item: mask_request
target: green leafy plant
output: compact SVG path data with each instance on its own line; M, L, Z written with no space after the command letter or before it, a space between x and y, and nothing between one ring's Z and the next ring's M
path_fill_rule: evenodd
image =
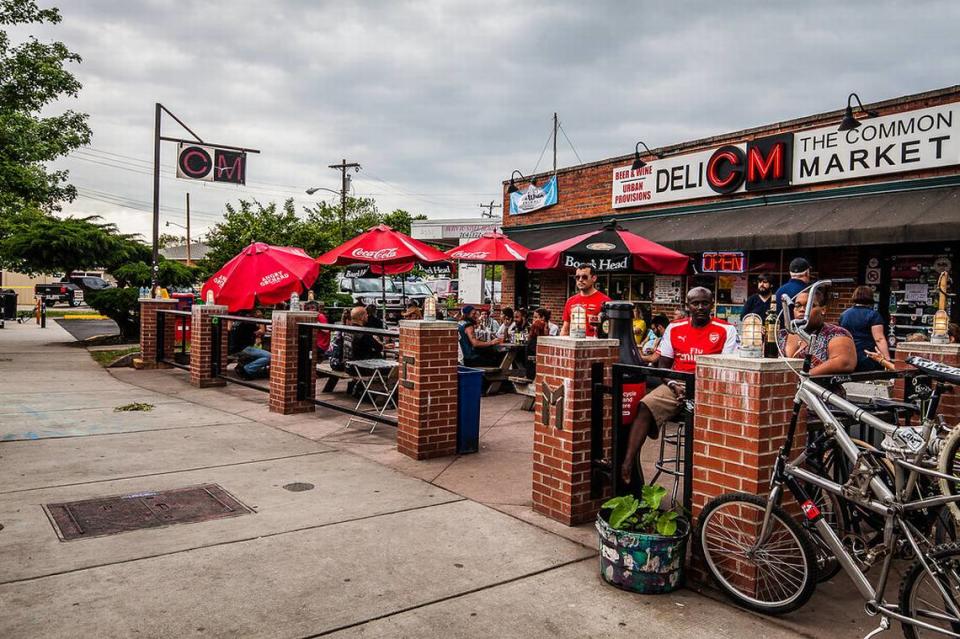
M676 533L681 513L676 509L661 511L660 506L663 498L667 492L664 487L657 485L642 486L641 499L637 499L634 495L626 495L613 498L602 504L601 508L611 510L608 521L612 528L630 532L671 536Z

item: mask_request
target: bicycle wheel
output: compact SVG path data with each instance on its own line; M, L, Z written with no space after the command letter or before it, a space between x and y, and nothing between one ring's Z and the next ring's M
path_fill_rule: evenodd
M954 633L960 633L960 615L954 614L931 575L918 560L911 565L901 584L900 593L900 611L910 617ZM960 544L949 543L932 548L925 556L950 599L954 609L960 610ZM906 639L917 639L929 637L942 637L943 634L901 622Z
M743 607L767 614L781 614L797 609L807 602L814 590L817 576L816 551L807 533L778 505L772 509L770 523L770 532L763 544L756 547L767 504L766 497L735 493L721 496L708 503L700 516L700 528L697 537L709 571L724 592Z
M960 494L960 424L951 431L945 442L938 458L938 471L958 478L955 482L944 479L939 479L940 489L944 496L952 496ZM947 507L957 521L960 521L960 507L957 502L947 504Z

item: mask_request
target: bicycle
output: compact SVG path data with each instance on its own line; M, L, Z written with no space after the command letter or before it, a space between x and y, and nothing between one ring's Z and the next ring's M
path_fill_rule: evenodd
M812 349L808 349L799 380L791 419L784 444L777 454L768 497L737 493L725 494L709 502L701 513L697 538L710 574L725 593L745 608L769 614L782 614L804 606L814 591L818 575L818 545L822 544L851 579L865 601L866 614L880 617L880 626L867 636L871 637L889 628L892 619L900 622L907 639L933 633L960 638L960 543L935 544L915 525L916 513L960 502L959 478L937 469L958 466L959 428L945 440L941 437L947 430L941 419L931 420L929 410L918 426L890 424L809 379ZM835 503L863 510L880 517L882 534L860 559L853 557L805 487L812 486L835 499ZM850 468L841 484L806 467L807 448L791 460L800 409L804 406L821 421L826 436ZM876 455L857 446L830 408L884 434L883 454L893 464L893 477L884 479L885 469ZM787 330L810 342L819 337L819 329L809 324L816 289L845 280L824 280L811 285L804 319L786 321ZM960 370L917 357L907 361L936 384L960 384ZM886 590L894 557L912 554L914 560L901 582L897 603L887 601ZM796 521L781 505L786 485L815 536ZM920 477L938 481L945 494L938 496L916 495ZM882 560L881 573L875 588L866 577L866 568ZM784 312L792 312L792 301L784 297Z

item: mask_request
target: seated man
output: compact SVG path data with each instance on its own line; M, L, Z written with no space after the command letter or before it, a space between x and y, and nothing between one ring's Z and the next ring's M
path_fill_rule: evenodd
M464 366L498 366L503 358L503 354L492 348L505 340L502 336L489 341L483 341L478 339L475 332L478 319L478 311L471 305L465 305L462 310L461 319L458 324L459 344Z
M383 346L374 335L359 333L344 333L344 354L346 362L381 358L383 351ZM361 306L352 308L350 316L352 326L369 327L367 309Z
M237 353L237 365L235 369L236 374L243 379L253 379L267 376L267 370L271 361L271 353L260 347L263 337L266 332L266 325L240 321L234 321L230 329L232 337L230 348L231 354ZM250 315L257 318L263 318L263 312L258 309L252 312L241 311L242 315Z
M739 339L734 326L710 316L714 301L712 292L704 287L696 287L687 292L686 303L689 317L670 323L661 338L658 350L658 367L692 373L696 371L696 356L706 354L733 353L737 351ZM631 429L621 470L621 476L624 483L629 484L637 457L648 435L655 440L663 424L677 416L681 409L685 391L685 382L668 378L665 383L652 390L641 399Z

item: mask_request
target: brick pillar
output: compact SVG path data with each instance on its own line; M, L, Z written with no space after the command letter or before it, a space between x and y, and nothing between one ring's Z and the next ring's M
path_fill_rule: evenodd
M790 420L797 379L787 365L799 370L803 362L798 359L756 359L730 355L698 356L696 377L693 461L692 512L695 522L707 502L724 493L737 492L764 495L769 489L769 482L777 452L784 441ZM707 585L708 581L700 556L696 554L691 567L691 581ZM805 422L800 422L795 440L794 451L799 453L805 442ZM745 565L743 573L749 580L750 568Z
M212 373L213 351L213 316L227 313L228 307L224 305L206 305L194 304L192 308L191 327L190 360L190 380L192 385L199 387L221 386L226 384L225 380L213 377ZM228 343L228 331L224 321L220 325L221 329L220 348L220 367L222 372L226 372Z
M955 367L960 367L960 344L935 344L928 342L900 342L896 349L896 359L904 362L908 357L916 356L942 363ZM947 423L952 426L960 423L960 392L954 391L943 396L938 410L945 418ZM903 380L898 380L893 394L896 399L903 399Z
M169 368L169 364L157 363L157 309L175 310L177 301L173 299L149 298L140 298L140 320L141 324L140 341L142 364L142 369ZM164 359L173 359L175 349L176 325L175 316L164 316Z
M608 382L612 363L616 362L619 342L612 339L578 339L567 337L540 337L537 346L537 377L535 383L536 401L535 405L532 500L535 511L567 525L574 525L593 519L599 510L602 499L591 499L591 367L596 362L603 363ZM610 429L610 406L608 401L605 407L604 434Z
M401 320L400 325L400 382L398 390L398 414L397 451L417 460L456 454L457 420L457 374L458 340L457 324L447 321L429 321Z
M283 414L291 414L312 412L316 409L312 401L315 395L316 379L315 363L311 359L310 368L311 379L306 398L297 401L298 330L297 324L316 321L317 313L302 311L274 311L272 317L271 356L269 387L269 411Z

